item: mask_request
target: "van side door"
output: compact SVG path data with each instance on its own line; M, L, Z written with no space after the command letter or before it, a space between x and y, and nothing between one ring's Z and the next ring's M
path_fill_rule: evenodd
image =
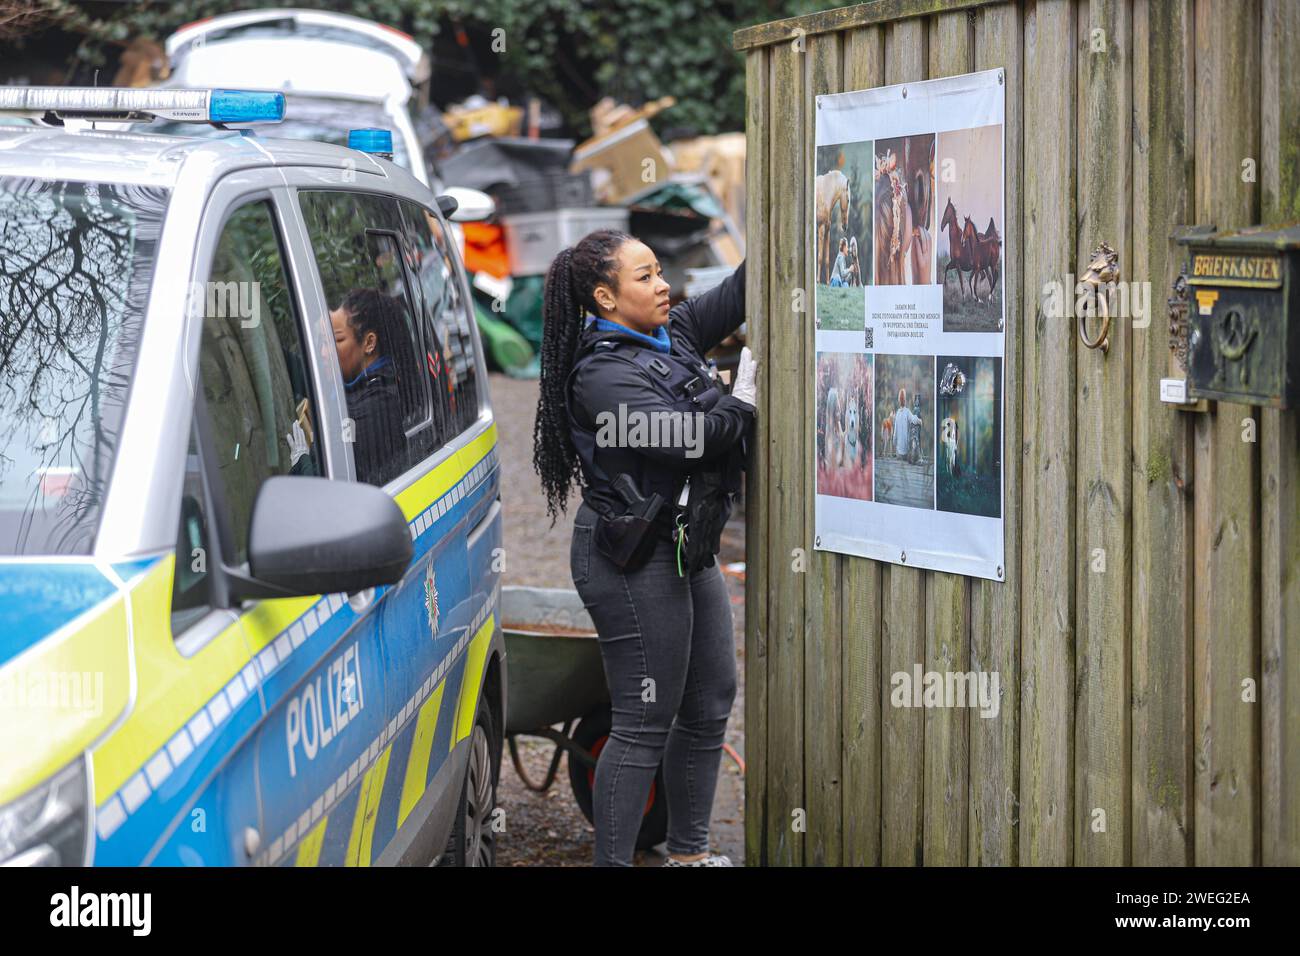
M199 350L199 378L206 426L207 474L212 484L223 565L247 569L247 536L260 483L275 475L332 477L347 460L332 451L331 432L340 426L335 399L324 389L313 358L320 350L322 330L300 288L303 252L297 222L287 215L283 187L245 198L225 211L210 268L209 284L237 291L250 308L207 310ZM355 809L384 727L384 664L377 626L365 603L341 594L246 602L234 608L249 642L265 713L254 738L256 774L252 779L262 813L257 840L249 840L247 861L259 864L314 863L334 855L342 862L355 838Z

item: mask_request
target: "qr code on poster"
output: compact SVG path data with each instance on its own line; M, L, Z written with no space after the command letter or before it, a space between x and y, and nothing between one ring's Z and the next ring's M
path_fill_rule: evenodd
M866 327L865 332L865 348L869 350L874 349L874 327Z

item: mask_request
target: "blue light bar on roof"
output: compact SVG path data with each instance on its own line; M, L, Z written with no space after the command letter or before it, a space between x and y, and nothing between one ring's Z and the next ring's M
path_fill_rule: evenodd
M223 90L213 89L211 93L208 109L210 122L233 123L262 122L281 122L285 113L285 96L278 92Z
M163 89L48 87L2 87L0 91L0 113L43 119L48 116L111 120L147 120L158 118L181 122L221 123L279 122L284 118L285 98L280 92L198 89Z
M348 146L353 149L383 156L391 160L393 153L393 139L391 130L377 128L360 128L350 130L348 136Z

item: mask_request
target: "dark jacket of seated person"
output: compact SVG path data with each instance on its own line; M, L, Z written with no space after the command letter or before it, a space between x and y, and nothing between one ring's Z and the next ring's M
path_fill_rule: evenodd
M406 438L402 422L402 407L397 366L392 355L402 347L405 332L398 307L391 298L373 289L355 289L331 315L351 424L350 435L345 432L345 438L351 441L358 480L382 486L409 468Z

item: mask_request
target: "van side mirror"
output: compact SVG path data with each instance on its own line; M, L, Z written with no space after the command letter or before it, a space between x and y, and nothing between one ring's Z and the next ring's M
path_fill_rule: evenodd
M438 196L437 203L445 219L455 222L473 222L487 220L496 210L495 200L485 192L465 187L452 186L445 189L442 195Z
M406 520L396 502L380 488L365 484L302 476L279 476L263 481L254 503L248 541L249 575L231 574L231 596L240 599L276 598L356 591L400 582L413 556L413 544Z

